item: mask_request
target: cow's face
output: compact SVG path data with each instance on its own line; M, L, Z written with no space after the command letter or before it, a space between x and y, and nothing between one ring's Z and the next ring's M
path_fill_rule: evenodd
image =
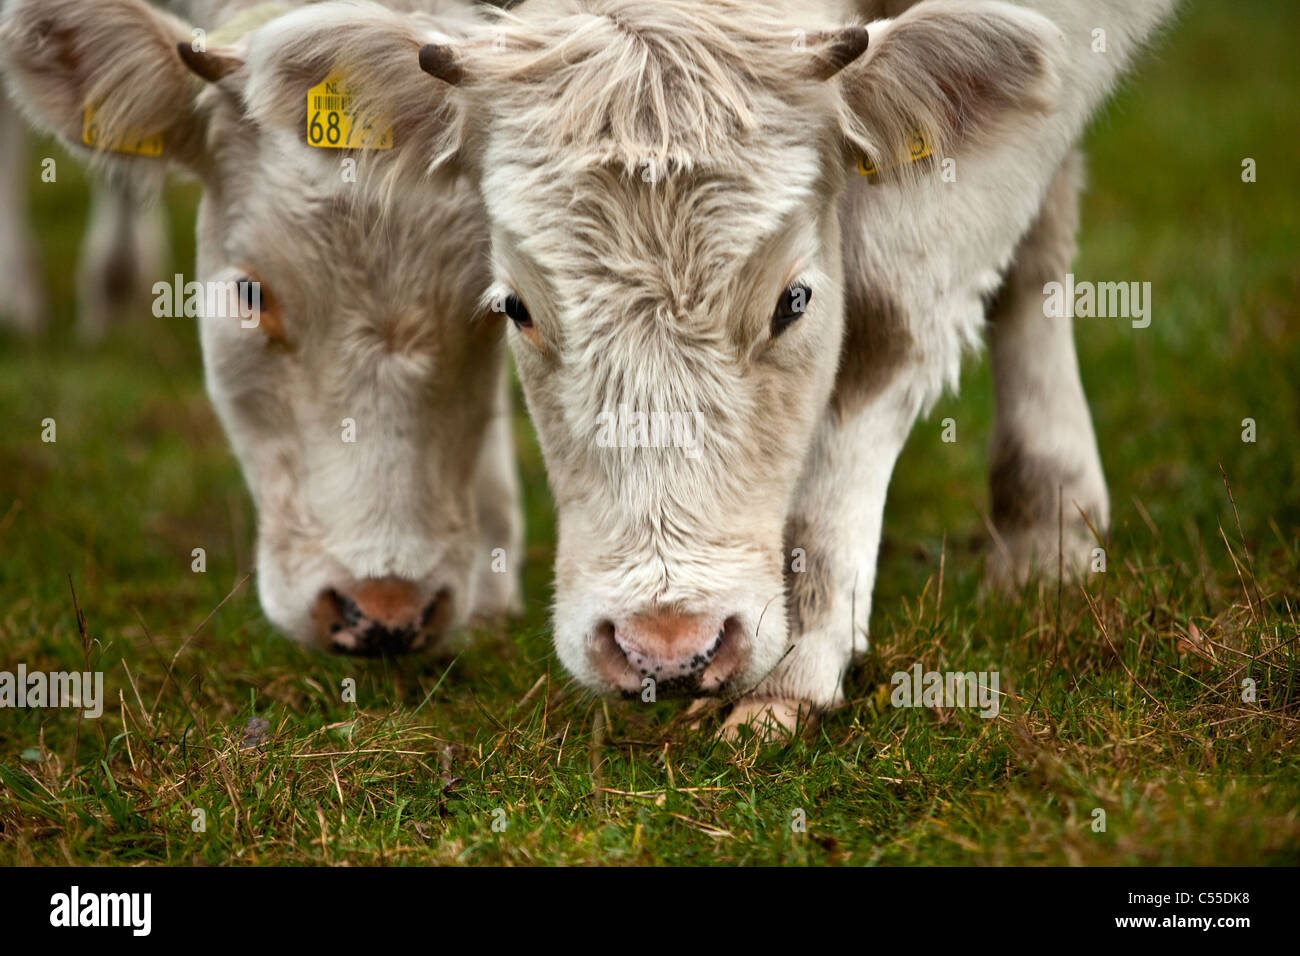
M531 110L502 110L486 132L481 160L482 194L491 220L495 291L513 322L510 342L545 455L558 510L555 634L557 652L568 669L590 687L640 694L648 678L663 692L715 693L747 690L777 663L786 648L782 547L783 525L812 430L832 388L842 330L842 282L835 197L840 184L840 145L829 133L825 84L794 71L784 89L747 88L740 76L725 76L731 90L715 91L698 107L717 136L659 149L650 129L622 149L597 132L586 156L575 155L558 136L559 116L538 125ZM756 121L751 128L727 121L727 94L744 99ZM538 109L574 80L567 75L533 93ZM637 107L632 96L609 105L609 116L631 118Z
M301 141L307 118L296 131L273 130L250 119L250 103L280 100L305 112L308 88L323 80L334 64L303 59L284 75L282 50L295 49L308 23L347 22L345 12L326 6L273 20L229 43L212 36L206 51L193 51L191 29L133 0L41 1L10 3L4 45L25 100L48 126L79 139L83 104L94 101L105 140L121 129L161 134L165 158L192 170L205 185L198 226L198 288L175 294L170 277L158 289L180 315L185 301L197 305L208 389L241 464L258 510L257 563L261 603L272 622L301 641L349 653L416 650L427 647L471 608L471 569L486 562L476 535L474 479L483 432L495 399L503 356L500 338L505 319L480 305L489 277L481 250L487 235L472 187L452 179L383 215L354 195L350 152L309 150Z
M542 444L559 508L555 641L561 659L584 683L601 691L640 692L645 678L693 693L741 693L753 687L787 653L782 534L816 423L825 414L841 351L843 296L838 210L846 172L863 152L895 182L921 174L906 163L909 140L921 129L939 157L993 131L1012 113L1043 108L1050 75L1044 54L1056 32L1045 20L1003 4L928 3L896 21L842 29L791 5L679 0L533 0L519 7L482 41L425 47L420 66L459 90L460 119L433 156L465 164L477 174L490 221L496 294L516 326L509 338ZM675 441L674 414L695 425L687 442Z
M232 128L226 143L248 149L242 162L232 148L215 168L200 213L200 275L218 281L253 278L261 292L258 328L225 314L202 316L200 327L208 389L258 505L258 590L267 616L287 632L337 650L362 653L421 649L462 618L473 600L471 569L488 562L477 538L474 475L502 364L502 319L479 305L488 280L479 250L486 238L479 206L467 189L449 184L437 202L399 211L384 219L340 201L334 185L312 180L313 166L291 168L261 136L244 125Z

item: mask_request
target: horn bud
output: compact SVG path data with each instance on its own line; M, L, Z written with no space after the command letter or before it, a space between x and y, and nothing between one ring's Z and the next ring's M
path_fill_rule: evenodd
M242 66L242 61L235 57L214 52L196 51L191 44L182 42L177 47L180 58L190 71L210 83L216 83L237 70Z
M419 53L419 62L422 69L427 73L452 86L459 86L464 78L464 72L451 46L439 44L429 44L422 47Z
M816 64L813 68L813 74L816 78L824 80L829 79L860 57L867 49L869 42L869 32L865 26L858 25L843 28L816 52Z

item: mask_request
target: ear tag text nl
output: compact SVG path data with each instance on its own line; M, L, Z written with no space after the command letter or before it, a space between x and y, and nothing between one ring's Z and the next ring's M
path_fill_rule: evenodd
M344 78L337 72L332 72L327 78L309 90L307 96L307 142L311 147L329 149L388 150L393 148L394 137L392 127L374 118L360 117L356 112L352 95L348 92Z

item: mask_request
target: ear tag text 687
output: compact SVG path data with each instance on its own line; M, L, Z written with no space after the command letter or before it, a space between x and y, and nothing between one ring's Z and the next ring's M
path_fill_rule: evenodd
M348 91L345 78L336 70L319 84L309 89L307 96L307 123L306 134L308 145L317 148L375 150L388 150L393 148L394 136L390 125L374 117L362 117L357 114L353 97Z

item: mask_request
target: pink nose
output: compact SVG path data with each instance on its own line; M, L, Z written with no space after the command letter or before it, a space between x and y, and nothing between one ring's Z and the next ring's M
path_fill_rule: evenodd
M451 596L445 588L428 601L425 591L413 582L391 577L363 579L346 589L329 588L318 596L314 610L318 640L332 651L361 655L398 654L422 649L434 643L446 627L450 616Z
M656 681L658 691L669 693L709 694L717 692L739 668L743 660L742 641L738 623L718 615L699 615L660 611L632 616L619 623L608 622L599 630L592 643L592 661L598 672L616 688L627 693L640 693L647 678Z

